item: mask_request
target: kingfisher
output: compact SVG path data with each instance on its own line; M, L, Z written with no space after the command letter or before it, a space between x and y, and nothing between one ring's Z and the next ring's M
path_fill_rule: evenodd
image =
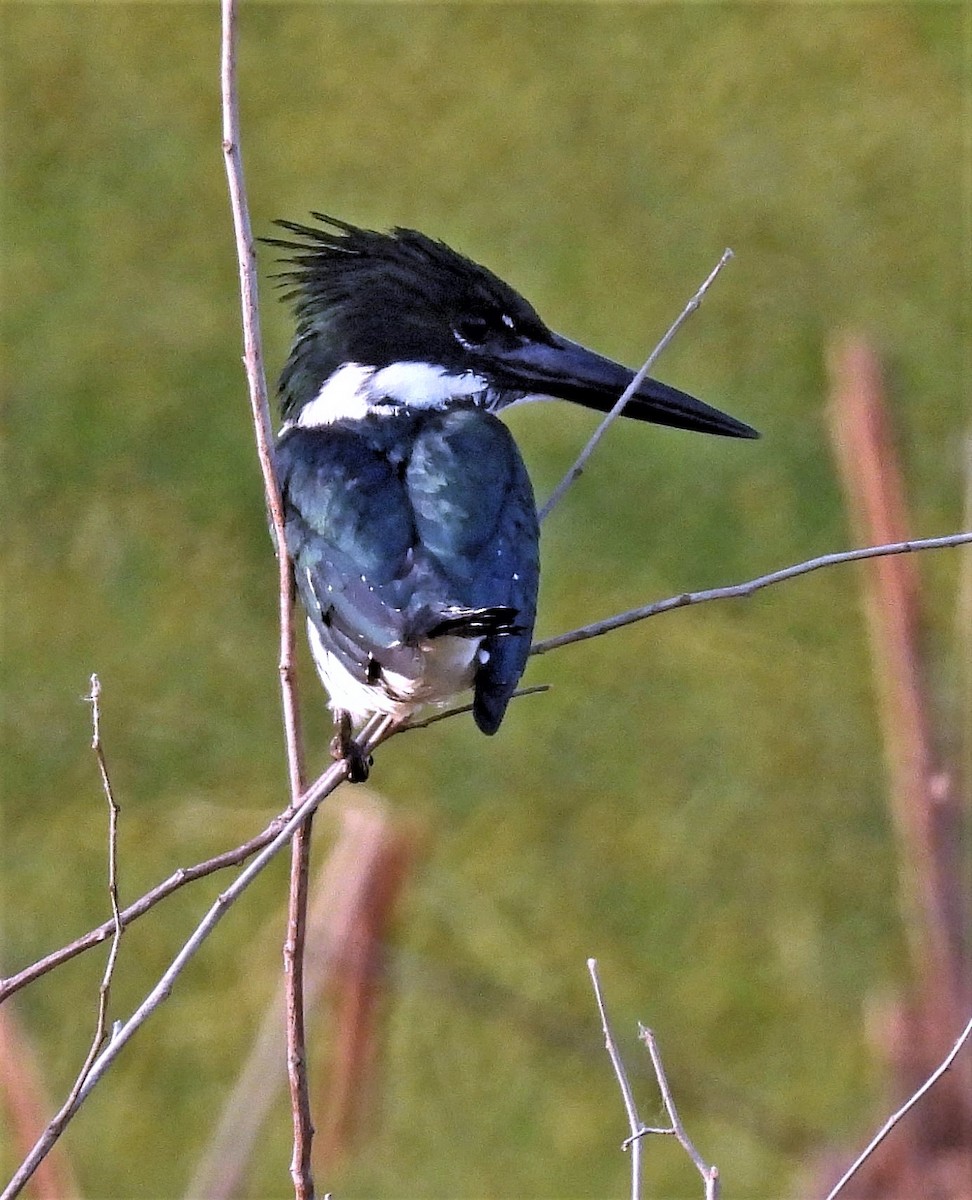
M372 231L314 212L315 225L275 221L290 237L264 239L287 254L281 275L296 316L296 332L277 387L282 423L274 448L283 504L286 544L306 618L310 649L336 721L332 755L348 760L350 779L366 779L368 766L354 738L366 720L380 713L404 725L425 705L441 705L471 688L473 720L484 734L495 735L527 663L536 613L539 572L539 525L532 484L517 445L497 413L527 400L562 399L607 413L632 381L635 372L552 331L524 298L495 273L413 228ZM759 436L753 428L668 385L646 377L622 413L624 417L739 439Z

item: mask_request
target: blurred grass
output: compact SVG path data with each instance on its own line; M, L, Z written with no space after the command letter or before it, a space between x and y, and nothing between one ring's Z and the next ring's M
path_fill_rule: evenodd
M824 339L842 327L867 329L887 353L917 533L949 532L960 522L961 437L967 425L968 256L962 202L962 90L969 78L961 5L244 5L240 37L244 154L256 230L316 208L374 226L417 225L484 261L526 293L554 327L635 364L730 243L738 256L662 363L659 373L762 428L765 441L741 445L619 426L545 532L541 636L671 592L738 580L850 542L821 422ZM816 1139L859 1136L881 1093L862 1038L861 1004L905 980L882 771L854 572L821 573L742 603L689 610L537 661L528 674L555 691L516 704L494 743L458 721L400 740L383 751L375 782L431 835L397 932L395 985L386 1003L381 1104L357 1157L326 1185L346 1196L590 1196L625 1193L621 1108L601 1046L583 961L594 953L648 1115L654 1101L634 1021L656 1028L688 1126L735 1196L779 1195ZM92 669L104 680L104 735L120 801L123 897L253 832L285 795L275 671L275 582L240 368L235 266L219 144L217 7L50 4L2 6L5 500L3 965L14 969L104 917L104 818L82 698ZM285 876L280 867L236 909L67 1137L86 1195L174 1197L183 1186L278 974ZM58 1096L83 1056L100 964L91 958L63 969L17 998ZM218 884L185 892L126 936L115 996L119 1014L130 1010L174 952ZM510 417L543 496L593 428L589 413L540 405ZM923 559L936 677L947 679L957 554ZM251 1196L288 1195L286 1111L280 1106L249 1183ZM666 1147L649 1151L649 1195L694 1195L692 1169ZM304 669L308 738L319 761L328 737L323 700ZM263 289L270 367L285 354L290 318ZM326 1074L326 1027L316 1026L318 1081Z

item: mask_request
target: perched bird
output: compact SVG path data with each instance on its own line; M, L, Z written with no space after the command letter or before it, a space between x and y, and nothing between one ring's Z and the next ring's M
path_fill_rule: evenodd
M424 705L441 703L472 687L474 720L483 733L495 734L526 665L536 613L539 531L532 486L517 446L497 413L520 401L556 397L608 412L635 373L551 331L528 302L494 274L443 244L409 228L376 233L315 212L316 226L278 221L295 239L265 239L289 253L281 279L289 285L298 327L278 385L283 423L274 449L285 514L286 541L307 620L310 647L339 730L332 753L349 759L353 779L368 774L352 735L353 728L378 712L406 721ZM623 412L628 418L745 439L757 436L752 428L663 383L647 378Z

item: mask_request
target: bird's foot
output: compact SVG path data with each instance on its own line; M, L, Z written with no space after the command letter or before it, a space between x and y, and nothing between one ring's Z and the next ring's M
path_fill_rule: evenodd
M368 779L373 759L365 754L360 745L353 736L350 714L343 711L336 715L335 721L336 731L330 745L330 755L336 761L346 761L348 765L348 781L354 783L362 783Z

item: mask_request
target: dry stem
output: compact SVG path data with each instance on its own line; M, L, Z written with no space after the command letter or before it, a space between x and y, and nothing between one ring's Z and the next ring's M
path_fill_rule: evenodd
M244 341L244 357L256 440L279 565L280 681L292 804L296 806L303 791L304 773L294 663L293 596L291 566L286 547L282 500L272 458L272 430L262 356L254 248L241 161L236 70L236 1L222 0L221 85L224 153L238 258ZM312 1125L307 1076L303 1010L303 951L306 915L308 867L312 826L309 818L293 840L287 934L284 949L285 973L287 984L287 1058L294 1132L294 1146L291 1170L297 1200L313 1200L314 1190L311 1168Z
M655 1135L673 1135L693 1162L703 1181L705 1200L720 1200L720 1177L717 1167L706 1164L690 1139L679 1116L663 1065L655 1037L651 1031L639 1024L639 1036L648 1048L663 1104L670 1121L669 1127L648 1127L640 1119L621 1055L609 1023L598 976L596 959L590 958L587 963L600 1016L606 1047L619 1085L631 1133L622 1146L632 1150L631 1200L639 1200L641 1184L641 1145L643 1137Z
M972 1037L972 1018L970 1018L963 1030L944 1059L935 1070L901 1107L892 1114L828 1194L825 1200L834 1200L850 1180L895 1126L921 1099L947 1071L952 1065L962 1048Z
M665 1109L671 1123L670 1127L657 1130L644 1130L639 1133L639 1137L651 1133L663 1133L673 1135L691 1159L703 1181L705 1200L719 1200L720 1190L720 1179L718 1167L706 1164L689 1137L679 1116L663 1065L656 1039L652 1031L643 1025L639 1025L639 1036L648 1049Z
M708 289L733 256L731 249L727 248L716 265L656 346L587 443L574 463L538 513L541 524L559 503L569 489L582 473L599 443L610 427L623 413L624 408L641 385L658 358L674 337L682 325L699 307Z
M598 974L596 958L588 958L587 964L600 1017L606 1048L619 1085L631 1133L624 1145L631 1150L631 1200L640 1200L641 1170L641 1136L644 1126L639 1116L623 1062L609 1023Z
M1 1200L12 1200L22 1189L57 1141L80 1102L80 1098L90 1078L106 1037L111 984L118 956L123 927L118 902L117 873L117 837L119 809L114 797L101 738L100 715L101 684L97 674L91 674L91 691L86 698L92 706L92 745L109 813L108 836L108 888L112 915L113 936L99 991L95 1028L89 1050L68 1096L61 1108L50 1121L33 1149L21 1165L2 1194Z
M709 601L748 596L759 590L828 566L891 554L937 549L972 543L972 531L937 538L917 539L885 546L878 546L821 556L737 585L684 594L656 602L536 643L531 653L539 655L678 608ZM273 840L285 823L287 814L281 814L256 836L241 845L189 867L181 868L120 912L121 925L126 927L173 892L185 885L222 869L241 864ZM0 1004L23 987L81 953L99 944L112 934L114 921L106 921L85 934L0 982ZM391 730L389 736L467 711L464 707L416 724ZM534 689L524 689L525 695Z
M279 833L217 899L156 984L128 1020L116 1023L108 1042L95 1057L80 1087L57 1116L58 1129L52 1138L45 1133L26 1158L6 1190L0 1196L0 1200L13 1200L97 1083L116 1059L122 1048L171 993L175 981L230 907L292 837L301 824L314 813L319 804L347 778L348 764L342 760L329 767L307 791L299 806L290 812ZM392 718L383 718L381 722L371 722L361 736L362 748L366 754L372 752L394 729Z
M643 606L535 643L531 650L531 655L540 655L561 647L602 635L617 629L675 609L712 601L734 598L745 598L764 588L826 567L878 557L925 550L959 546L972 543L972 530L940 537L917 539L823 555L770 573L739 584L682 594Z

